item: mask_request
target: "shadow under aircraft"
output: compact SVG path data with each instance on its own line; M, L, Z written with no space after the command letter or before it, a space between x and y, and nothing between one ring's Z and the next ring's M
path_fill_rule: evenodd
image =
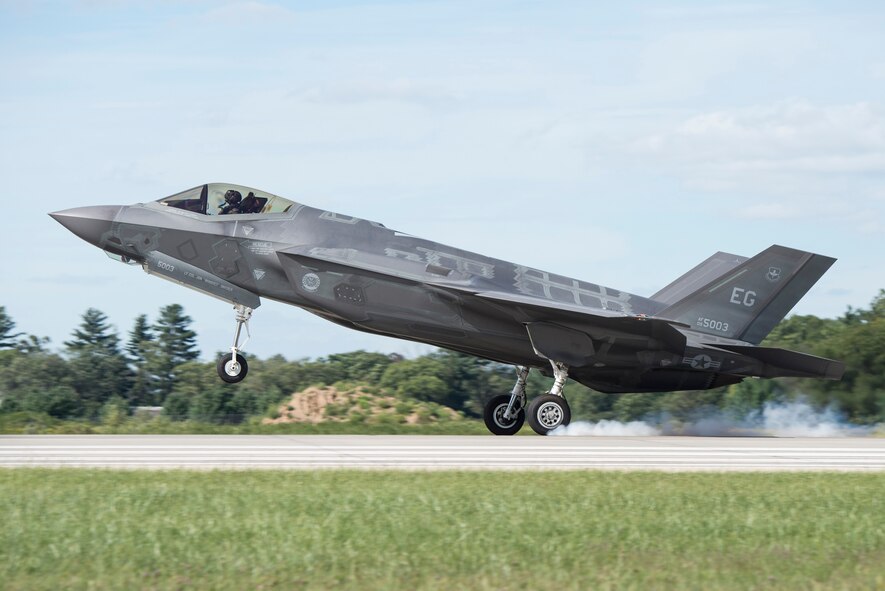
M543 434L570 422L570 409L562 390L569 378L596 390L609 393L700 390L735 384L749 377L802 377L840 379L845 368L840 362L758 344L832 265L836 259L775 245L750 258L718 252L648 298L462 250L389 229L382 224L303 205L260 190L226 183L208 183L147 204L82 207L49 214L73 233L123 262L233 304L236 324L232 347L217 363L220 378L233 384L245 378L249 366L240 352L242 332L262 297L292 304L347 328L424 343L516 366L516 383L511 393L494 396L484 408L484 421L491 433L508 436L519 431L526 419L535 432ZM553 378L551 390L528 401L525 381L532 367Z

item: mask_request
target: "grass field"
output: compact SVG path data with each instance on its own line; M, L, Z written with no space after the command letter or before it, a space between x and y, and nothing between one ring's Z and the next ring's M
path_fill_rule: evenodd
M0 469L0 588L7 589L397 589L885 589L885 474L676 474L591 472L541 473L483 472L187 472Z

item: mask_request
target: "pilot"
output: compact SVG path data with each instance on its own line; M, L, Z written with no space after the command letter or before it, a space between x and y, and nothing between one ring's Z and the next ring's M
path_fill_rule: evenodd
M261 206L262 204L251 190L238 208L240 213L260 213Z
M232 189L229 189L224 196L224 202L220 207L219 215L239 213L241 212L240 204L242 200L242 196L240 192Z

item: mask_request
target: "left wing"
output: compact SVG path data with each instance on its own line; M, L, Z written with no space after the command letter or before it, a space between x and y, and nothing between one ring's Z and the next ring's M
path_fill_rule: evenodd
M499 292L475 292L475 297L511 314L526 326L536 352L547 358L563 362L573 367L580 367L590 362L590 358L595 354L595 347L589 348L586 342L613 341L626 338L635 343L637 339L647 340L648 349L661 349L679 354L684 352L687 338L677 327L688 327L681 323L642 316L631 316L607 310L584 308L575 304L548 301L519 294Z
M335 272L356 273L389 281L418 285L459 296L463 306L492 307L511 316L526 327L533 346L539 355L578 367L586 365L595 353L594 341L625 339L647 341L649 349L661 349L682 355L687 339L677 327L688 327L678 322L642 316L630 316L623 313L564 302L555 302L522 294L484 290L471 283L469 275L453 270L439 268L421 261L390 257L349 249L330 249L303 247L294 247L278 251L279 257L293 259L302 265Z

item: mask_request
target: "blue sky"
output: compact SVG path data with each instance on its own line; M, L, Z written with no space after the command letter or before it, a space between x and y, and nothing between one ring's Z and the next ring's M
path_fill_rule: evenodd
M5 264L0 299L23 331L49 337L60 347L88 306L98 307L124 334L136 315L178 301L194 319L205 356L229 346L234 327L228 306L115 263L50 220L46 212L82 205L131 203L157 199L209 180L251 185L304 203L382 222L389 227L486 254L647 296L718 249L749 256L776 242L840 259L794 311L836 317L849 306L865 307L885 283L885 4L871 2L677 3L625 2L609 6L567 2L128 2L122 1L0 2L0 177L4 191ZM348 331L293 308L268 301L254 314L249 352L298 358L359 349L421 353L418 345Z

